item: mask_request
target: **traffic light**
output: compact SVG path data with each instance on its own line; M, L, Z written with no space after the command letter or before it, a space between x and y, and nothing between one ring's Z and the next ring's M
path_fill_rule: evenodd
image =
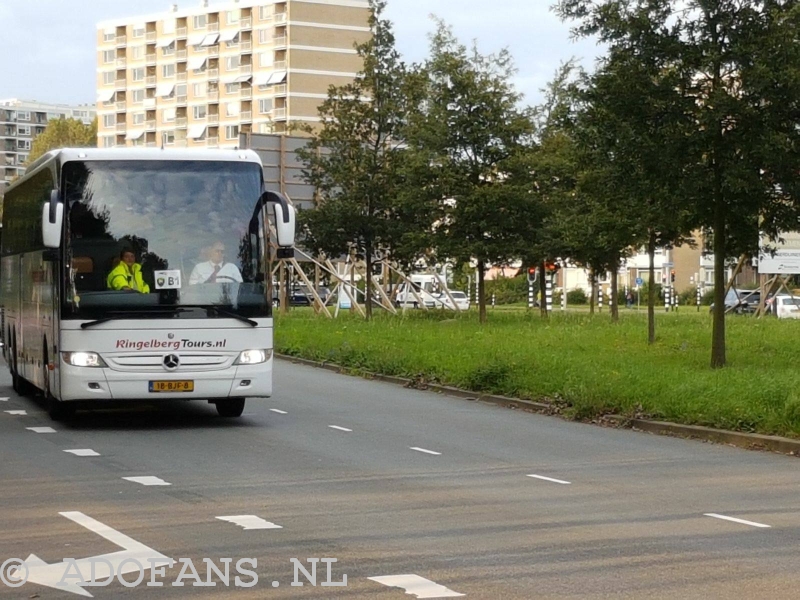
M674 283L675 281L675 271L673 268L671 271L671 283Z
M527 279L529 283L533 283L536 281L537 275L537 271L536 267L529 267L527 271Z
M554 262L546 262L545 265L545 269L550 272L555 272L559 270L561 266Z

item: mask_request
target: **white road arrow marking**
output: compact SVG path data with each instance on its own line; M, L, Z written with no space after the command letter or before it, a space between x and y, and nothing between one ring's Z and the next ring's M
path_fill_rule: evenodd
M139 572L139 564L145 572L155 567L173 564L172 559L150 548L80 512L63 512L58 513L120 547L124 550L79 560L48 564L33 554L29 555L24 564L28 569L27 582L37 584L87 597L94 597L83 588L77 576L75 564L84 582L90 582L94 565L94 579L98 582L103 582L111 577L133 572ZM24 571L17 570L11 577L24 577ZM58 583L64 578L67 583ZM63 577L69 570L69 577Z
M70 450L64 450L64 452L73 454L77 456L84 457L96 456L100 456L100 454L93 450L89 449L72 449Z
M435 456L441 455L441 453L433 451L418 447L412 447L409 449L416 451L432 455L437 455Z
M50 427L28 427L27 430L30 430L36 433L42 434L49 433L56 433L56 430Z
M566 485L570 485L571 482L566 481L547 477L533 474L529 474L528 477L534 478L555 483Z
M271 408L273 409L269 409L269 410L278 414L285 415L288 413L279 409L277 409Z
M351 432L354 430L334 425L329 425L329 428L345 432Z
M771 526L764 524L754 522L723 515L714 513L707 513L703 516L707 516L728 521L760 528L770 528Z
M137 476L135 477L123 477L122 479L133 482L141 484L147 486L167 486L171 485L171 484L157 477L153 476Z
M403 575L373 577L367 578L371 580L389 587L396 587L403 588L406 594L414 595L418 598L437 598L460 597L465 595L458 593L436 583L414 574L405 574Z
M22 416L26 416L27 414L28 413L24 410L8 410L4 412L10 415Z
M242 527L245 530L274 529L280 529L283 527L267 521L259 517L252 515L239 515L237 516L224 516L216 517L216 519L230 522Z
M0 397L0 402L7 402L9 399L9 397Z

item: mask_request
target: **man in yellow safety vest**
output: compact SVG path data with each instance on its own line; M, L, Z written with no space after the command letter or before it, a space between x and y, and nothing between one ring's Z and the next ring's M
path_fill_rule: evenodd
M137 263L134 252L128 249L124 249L120 254L120 263L108 274L107 283L109 289L120 291L133 291L143 293L150 293L150 288L144 281L142 277L142 265Z

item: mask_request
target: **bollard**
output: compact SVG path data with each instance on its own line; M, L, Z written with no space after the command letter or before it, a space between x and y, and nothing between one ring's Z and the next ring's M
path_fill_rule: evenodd
M546 279L546 303L547 311L550 312L552 311L552 281L553 275L548 275Z
M528 308L531 309L534 307L535 302L534 287L532 282L529 282L528 291Z

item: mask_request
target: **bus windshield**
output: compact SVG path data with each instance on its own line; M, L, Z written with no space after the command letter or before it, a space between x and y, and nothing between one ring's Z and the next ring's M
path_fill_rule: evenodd
M186 318L202 318L232 312L248 317L270 316L271 306L266 293L265 237L265 210L255 212L262 188L262 176L259 164L218 161L130 161L69 162L63 166L63 192L66 203L62 315L69 319L103 319L127 312L151 312Z

